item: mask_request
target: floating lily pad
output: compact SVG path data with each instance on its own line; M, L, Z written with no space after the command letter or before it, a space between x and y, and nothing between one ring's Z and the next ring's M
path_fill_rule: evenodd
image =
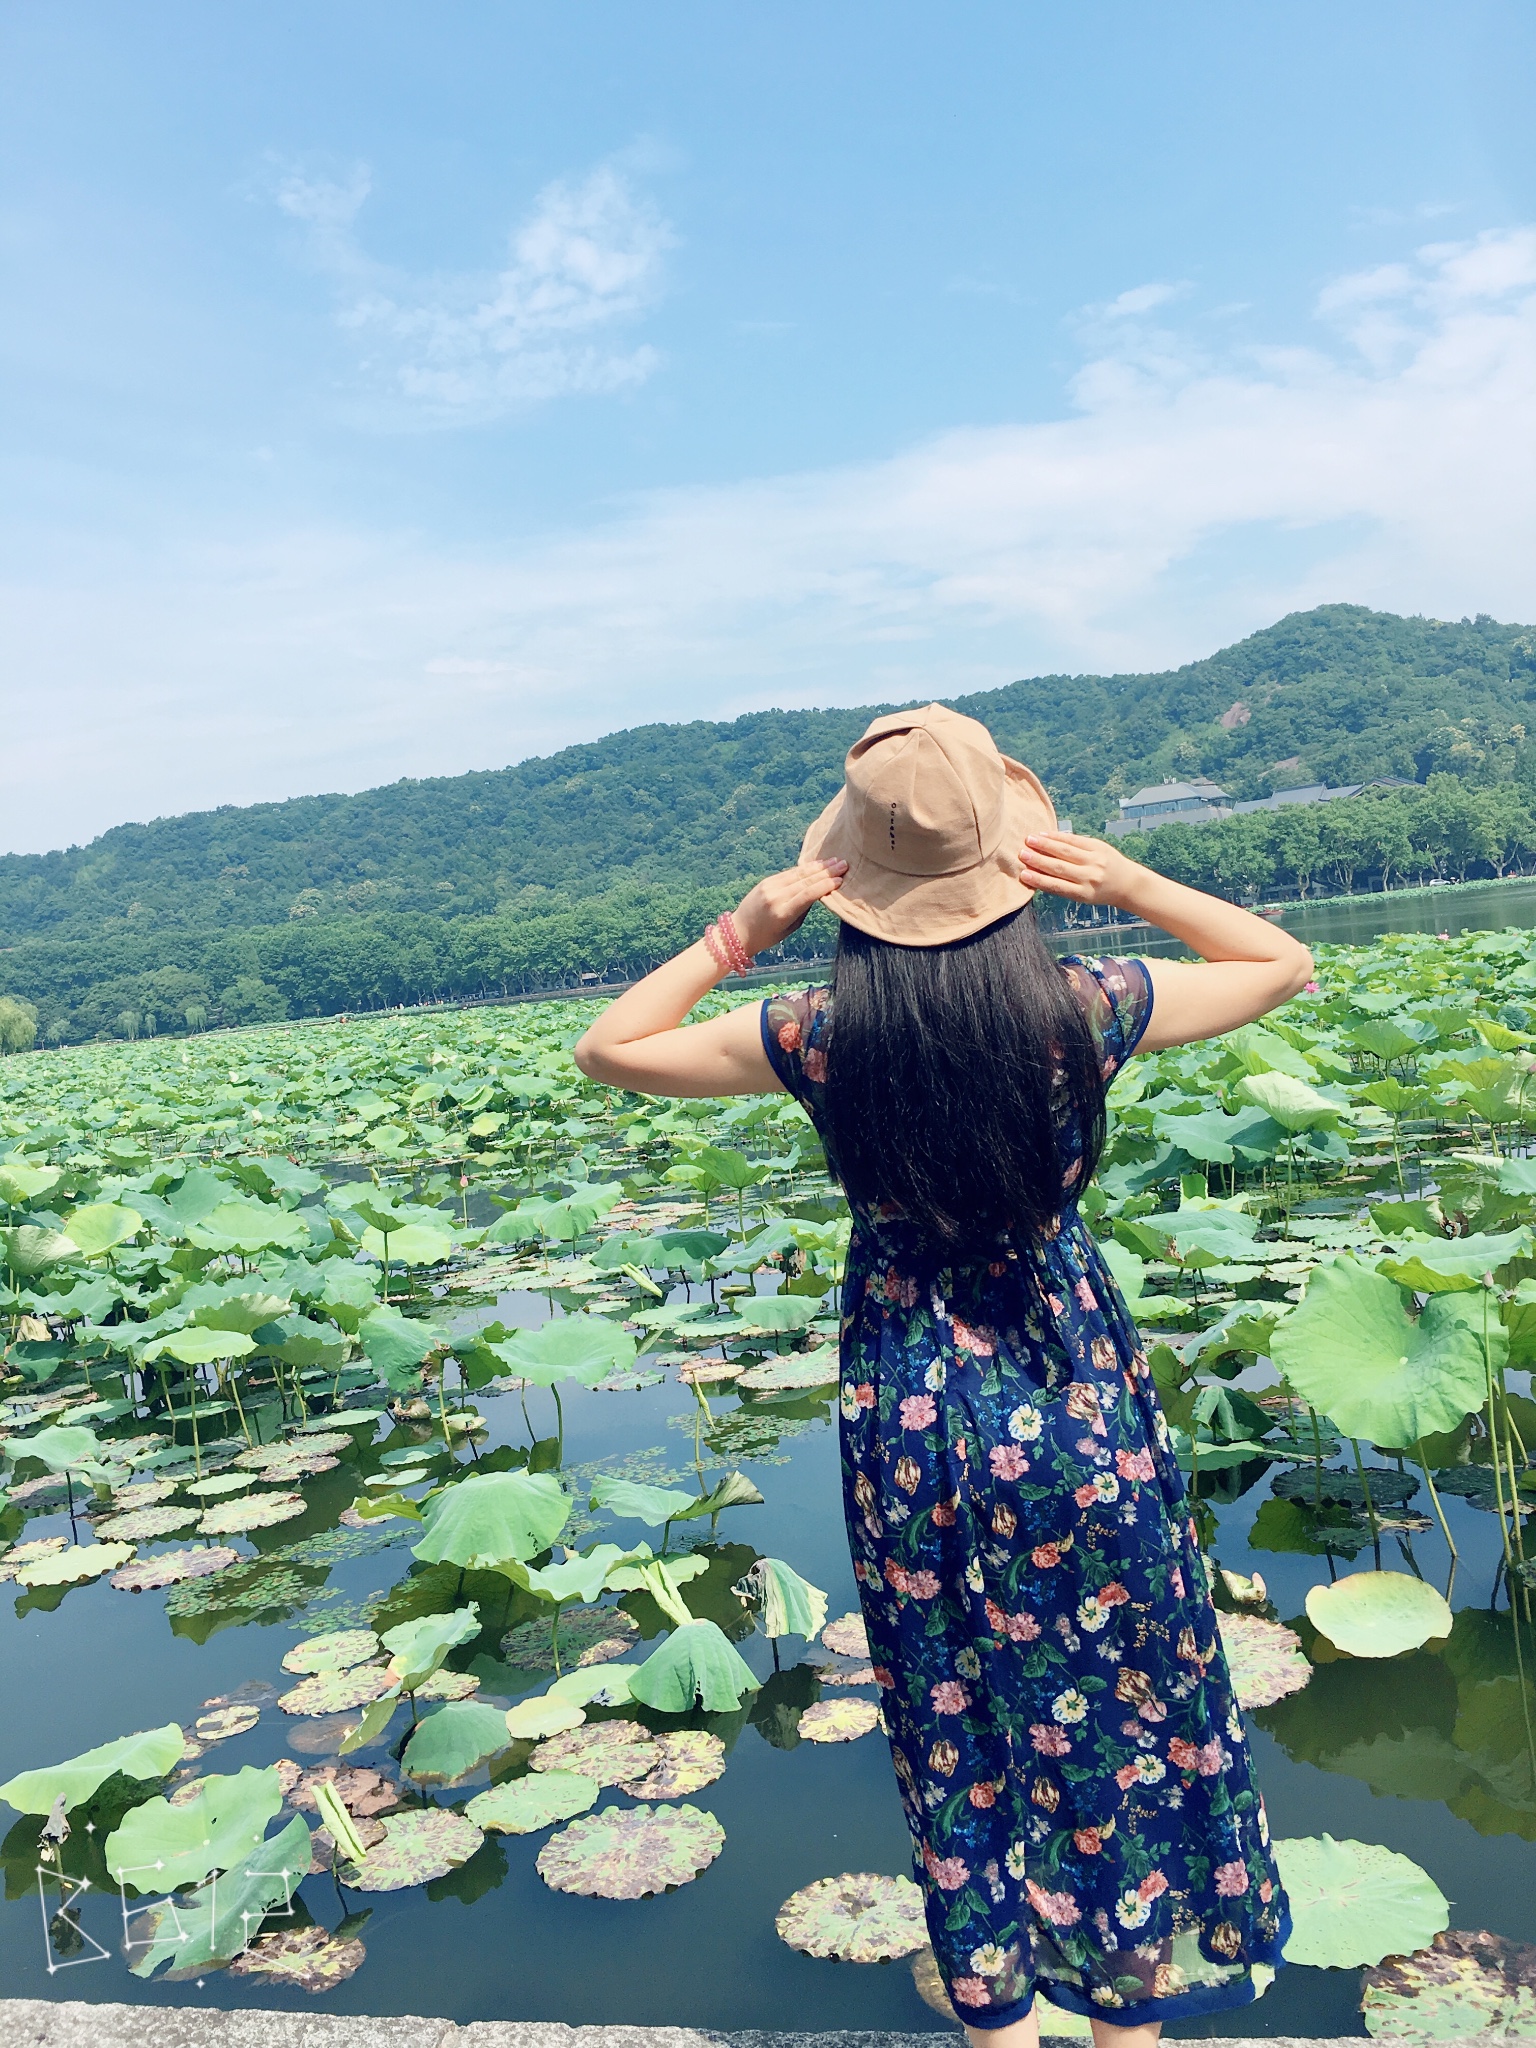
M847 1665L825 1666L818 1667L818 1675L823 1686L848 1687L871 1685L877 1683L873 1663L866 1661Z
M869 1700L850 1698L816 1702L802 1712L798 1727L802 1739L820 1743L836 1743L853 1741L879 1726L880 1714L877 1704Z
M1314 1669L1301 1650L1300 1638L1291 1630L1261 1617L1237 1613L1222 1613L1218 1616L1221 1637L1239 1706L1247 1710L1270 1705L1307 1685Z
M921 1890L907 1877L865 1873L852 1873L822 1879L794 1893L779 1910L776 1920L777 1933L790 1947L819 1958L866 1963L884 1962L914 1953L928 1944Z
M184 1483L180 1490L200 1500L217 1500L233 1494L248 1491L255 1482L254 1476L244 1472L231 1471ZM167 1491L177 1490L168 1486Z
M871 1655L864 1621L861 1613L854 1611L827 1623L821 1632L821 1642L836 1654L864 1659Z
M207 1511L199 1523L200 1532L209 1535L236 1534L294 1519L305 1512L306 1504L301 1494L286 1492L231 1501Z
M637 1723L622 1720L570 1729L543 1740L530 1759L532 1771L567 1771L589 1776L599 1785L616 1785L643 1777L661 1761L661 1752L650 1732Z
M288 1804L303 1811L319 1811L316 1795L319 1786L330 1785L349 1813L356 1818L372 1818L394 1811L400 1804L399 1788L384 1772L371 1768L330 1763L302 1772L285 1758L277 1764Z
M297 1686L281 1695L278 1703L283 1711L292 1715L312 1717L339 1713L351 1708L363 1706L383 1697L390 1689L391 1681L384 1666L372 1664L346 1670L322 1672L306 1678Z
M415 1687L413 1696L419 1702L459 1702L470 1698L480 1690L481 1680L475 1674L440 1668Z
M649 1801L680 1799L716 1781L724 1773L726 1750L721 1738L704 1730L682 1730L657 1733L653 1738L661 1758L640 1780L622 1782L621 1789L632 1798Z
M186 1531L199 1521L199 1510L170 1506L148 1506L112 1515L96 1525L100 1540L133 1543L158 1540Z
M552 1889L583 1896L625 1900L649 1897L692 1881L718 1857L725 1840L724 1830L714 1817L691 1806L657 1807L642 1805L631 1809L613 1808L572 1822L545 1844L535 1863L540 1875Z
M1315 1627L1337 1648L1358 1657L1392 1657L1450 1634L1454 1617L1446 1601L1434 1587L1405 1573L1375 1571L1349 1574L1332 1584L1312 1586L1306 1597L1306 1612Z
M1360 1509L1365 1505L1365 1488L1356 1472L1316 1466L1281 1471L1273 1476L1270 1489L1274 1496L1306 1503L1320 1502ZM1422 1483L1416 1474L1379 1467L1366 1469L1371 1499L1376 1509L1402 1506L1414 1497Z
M371 1427L387 1417L387 1411L379 1408L338 1409L327 1415L312 1417L296 1426L296 1434L314 1433L321 1434L335 1430L349 1430L367 1425Z
M1448 1902L1429 1876L1410 1859L1378 1845L1324 1836L1276 1840L1274 1851L1292 1912L1293 1932L1284 1951L1288 1962L1340 1968L1379 1964L1387 1955L1406 1955L1428 1946L1449 1920Z
M180 1482L173 1479L136 1483L114 1490L112 1506L115 1512L126 1512L141 1508L157 1506L169 1499L180 1489Z
M466 1817L484 1830L515 1834L529 1834L589 1811L602 1789L592 1777L571 1771L549 1771L500 1784L468 1801Z
M193 1726L193 1733L199 1742L207 1746L238 1736L256 1726L260 1718L260 1708L253 1703L218 1707L198 1717Z
M352 1447L353 1440L345 1431L312 1429L303 1436L303 1440L289 1446L290 1451L295 1455L306 1459L313 1456L333 1454Z
M443 1876L475 1854L484 1840L483 1830L465 1817L439 1808L395 1813L384 1822L385 1840L369 1849L362 1863L343 1872L345 1884L366 1892L393 1892L426 1883Z
M1362 2008L1369 2033L1406 2044L1478 2041L1514 2048L1515 2043L1536 2042L1536 1947L1518 1944L1490 1932L1442 1931L1429 1948L1405 1957L1396 1956L1362 1972Z
M379 1654L379 1639L372 1629L361 1628L338 1631L308 1638L289 1649L282 1658L282 1668L291 1673L315 1674L348 1670L369 1660Z
M546 1696L521 1701L508 1710L506 1718L509 1735L514 1739L537 1741L583 1726L586 1720L585 1710L573 1701Z
M242 1561L240 1553L227 1546L210 1546L205 1548L172 1551L125 1565L112 1576L111 1583L115 1589L136 1592L157 1589L185 1581L208 1577Z
M839 1360L836 1348L824 1346L815 1351L772 1360L751 1368L740 1377L739 1387L751 1392L781 1392L815 1388L831 1384L839 1378Z
M70 1547L69 1538L60 1536L34 1539L16 1545L0 1559L0 1583L14 1579L21 1568L48 1557L58 1555Z
M318 1995L349 1979L367 1958L364 1942L354 1937L338 1939L317 1925L294 1931L282 1930L259 1935L229 1966L231 1975L251 1977Z
M62 1550L19 1567L15 1574L16 1583L29 1588L77 1583L117 1570L134 1556L132 1543L108 1542L69 1546Z
M676 1376L684 1384L695 1385L722 1384L743 1378L750 1368L738 1362L725 1360L702 1359L683 1363L678 1366Z
M573 1605L562 1610L558 1622L562 1666L580 1660L590 1648L611 1642L619 1644L619 1655L638 1637L638 1625L620 1608L598 1605ZM507 1633L501 1640L501 1659L514 1668L527 1671L554 1670L554 1658L550 1625L546 1619L525 1623Z

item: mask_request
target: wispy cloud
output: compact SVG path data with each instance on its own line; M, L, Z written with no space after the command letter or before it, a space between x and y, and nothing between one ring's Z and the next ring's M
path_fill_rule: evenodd
M511 237L508 262L498 271L411 276L370 259L358 237L358 217L371 191L370 174L362 165L340 180L289 168L278 173L271 192L280 209L304 228L310 258L335 283L338 321L362 346L357 369L370 390L441 423L481 423L536 401L581 393L612 393L636 386L652 374L660 359L654 347L623 345L614 332L649 311L661 293L665 258L676 237L653 203L610 164L574 181L557 181L545 187Z
M89 564L61 548L56 579L0 594L19 705L9 737L35 770L9 790L4 827L13 845L48 846L122 817L491 765L652 718L721 717L760 705L908 700L1059 670L1146 670L1197 656L1306 604L1341 599L1410 612L1536 616L1536 227L1425 247L1401 264L1335 280L1321 296L1313 346L1249 348L1214 359L1209 322L1181 332L1101 320L1057 419L953 431L877 462L642 495L586 526L533 543L455 553L398 531L241 532L176 551L163 540Z

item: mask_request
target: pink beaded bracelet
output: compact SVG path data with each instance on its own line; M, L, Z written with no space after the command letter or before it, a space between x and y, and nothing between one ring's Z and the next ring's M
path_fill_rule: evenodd
M732 962L726 949L724 940L715 923L711 922L707 925L703 935L703 941L714 959L722 975L729 974L732 970Z
M718 921L707 925L703 941L724 973L746 974L754 964L753 956L747 953L739 938L731 913L725 912Z

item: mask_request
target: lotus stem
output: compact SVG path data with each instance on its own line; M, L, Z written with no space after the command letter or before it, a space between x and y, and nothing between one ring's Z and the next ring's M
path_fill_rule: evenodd
M1421 1440L1416 1446L1432 1504L1446 1540L1453 1561L1459 1561L1459 1553L1433 1481Z
M1357 1474L1361 1481L1373 1543L1379 1545L1380 1529L1364 1464L1362 1459L1358 1440L1351 1437L1350 1442Z

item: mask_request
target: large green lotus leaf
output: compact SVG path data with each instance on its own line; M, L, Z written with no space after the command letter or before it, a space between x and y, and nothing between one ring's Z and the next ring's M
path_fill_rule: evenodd
M1099 1240L1097 1248L1133 1317L1139 1306L1145 1285L1146 1263L1144 1258L1114 1237Z
M64 1233L38 1225L21 1225L0 1230L0 1260L19 1278L32 1278L75 1254L76 1250L72 1240Z
M184 1365L195 1366L246 1356L256 1348L252 1337L239 1330L188 1327L158 1338L145 1348L142 1357L146 1365L162 1357L169 1357Z
M609 1573L615 1566L627 1564L638 1555L649 1555L648 1546L638 1553L611 1543L601 1543L585 1554L570 1553L561 1562L539 1569L518 1565L508 1573L516 1582L552 1604L563 1605L572 1602L594 1603L605 1587Z
M147 1918L150 1932L145 1952L132 1963L133 1974L147 1978L164 1963L170 1963L169 1979L186 1979L230 1961L247 1947L268 1913L285 1908L309 1869L312 1853L310 1829L298 1815L273 1839L262 1844L245 1863L184 1898L156 1909L133 1923L137 1934Z
M514 1834L532 1833L591 1810L603 1788L592 1777L573 1772L552 1771L502 1783L468 1801L465 1816L483 1830Z
M381 1640L391 1659L390 1672L403 1691L412 1691L441 1666L450 1651L479 1635L481 1626L479 1604L473 1601L462 1608L413 1618L386 1631Z
M182 1228L201 1222L216 1208L236 1194L231 1182L221 1174L202 1166L196 1166L185 1174L177 1187L166 1197L165 1206Z
M40 1460L51 1472L59 1473L102 1464L107 1453L91 1429L83 1425L75 1426L50 1425L29 1438L13 1439L8 1447L13 1456Z
M751 1504L763 1504L763 1497L757 1487L740 1472L731 1472L709 1494L691 1501L687 1508L680 1511L672 1518L680 1522L716 1516L728 1507Z
M1485 1277L1509 1261L1530 1255L1532 1232L1524 1227L1501 1235L1474 1235L1458 1239L1411 1240L1381 1260L1379 1269L1398 1284L1423 1293L1470 1291L1480 1288Z
M1271 1339L1271 1356L1295 1392L1330 1418L1345 1434L1367 1439L1388 1448L1407 1448L1424 1435L1453 1428L1484 1399L1486 1376L1481 1330L1473 1324L1469 1305L1449 1294L1433 1297L1416 1323L1408 1313L1401 1290L1383 1274L1346 1255L1315 1268L1300 1305L1278 1324ZM1492 1334L1501 1331L1494 1317Z
M507 1733L514 1740L538 1741L583 1725L587 1717L582 1707L568 1700L545 1697L537 1697L518 1702L506 1712Z
M387 1892L405 1889L440 1878L475 1854L484 1840L482 1829L461 1815L435 1807L422 1811L397 1812L382 1819L385 1840L369 1849L365 1858L344 1881L353 1888L369 1892Z
M254 1254L268 1249L303 1250L311 1243L309 1228L302 1218L279 1207L254 1200L236 1197L219 1203L198 1223L187 1226L188 1241L200 1248Z
M408 1318L392 1307L380 1306L364 1317L356 1333L370 1364L395 1392L414 1392L420 1384L420 1367L442 1341L430 1324Z
M341 1365L347 1351L344 1340L336 1328L299 1313L289 1313L262 1325L254 1332L254 1340L260 1350L299 1370L320 1367L330 1371Z
M655 1652L639 1667L631 1681L631 1696L659 1711L678 1713L692 1711L696 1699L701 1699L706 1712L732 1712L747 1692L758 1690L759 1682L716 1623L706 1620L693 1620L675 1629Z
M569 1517L571 1502L552 1473L511 1472L469 1476L435 1496L426 1514L424 1535L412 1550L417 1559L427 1562L450 1562L466 1568L497 1568L510 1562L529 1560L551 1545Z
M1330 1584L1312 1586L1306 1597L1306 1611L1314 1626L1338 1648L1358 1657L1393 1657L1450 1634L1454 1614L1437 1588L1404 1572L1373 1571L1350 1574Z
M1278 1840L1272 1845L1291 1908L1294 1929L1284 1951L1288 1962L1347 1969L1380 1962L1388 1955L1405 1955L1425 1947L1448 1923L1448 1902L1429 1876L1410 1859L1378 1845L1324 1836Z
M1221 1638L1238 1704L1245 1710L1268 1706L1306 1686L1313 1676L1313 1667L1301 1651L1299 1636L1289 1628L1256 1615L1228 1612L1217 1615Z
M447 1783L464 1777L487 1758L508 1747L510 1741L505 1710L467 1699L443 1705L418 1723L402 1755L402 1768L413 1778Z
M118 1738L55 1765L26 1771L0 1786L0 1797L20 1813L48 1813L61 1796L70 1809L85 1803L114 1772L135 1780L160 1780L181 1760L186 1741L181 1727L173 1722L162 1727Z
M209 1776L198 1781L194 1796L176 1804L159 1797L134 1808L105 1843L104 1853L109 1874L141 1893L169 1891L247 1862L283 1803L283 1788L276 1768L247 1767L230 1776Z
M607 1583L611 1589L620 1592L641 1591L649 1593L668 1620L678 1625L684 1625L696 1619L678 1589L690 1579L708 1570L708 1560L693 1556L681 1558L655 1559L612 1568Z
M545 1699L567 1702L584 1707L593 1703L615 1706L624 1704L631 1698L630 1685L638 1666L606 1660L599 1665L582 1667L558 1677L546 1690Z
M1509 2048L1536 2040L1536 1947L1518 1944L1490 1932L1441 1931L1428 1949L1406 1957L1395 1956L1362 1973L1362 2008L1369 2034L1414 2048L1475 2039Z
M722 1334L729 1340L749 1335L774 1334L795 1334L807 1329L821 1312L818 1296L782 1294L755 1295L738 1299L735 1311L735 1327L727 1327Z
M625 1331L600 1317L580 1314L550 1320L536 1329L520 1331L506 1341L489 1346L513 1374L548 1387L568 1379L592 1386L613 1370L633 1367L638 1353L634 1340Z
M696 1792L719 1779L725 1769L726 1747L721 1737L704 1730L678 1730L656 1734L654 1741L660 1760L641 1778L623 1781L621 1788L628 1797L646 1801L675 1800Z
M663 1488L610 1477L599 1477L593 1484L589 1503L592 1508L603 1508L620 1519L635 1519L653 1527L662 1526L681 1512L693 1506L697 1497L679 1489Z
M387 1248L391 1264L426 1265L441 1263L452 1256L458 1242L446 1223L441 1228L412 1222L400 1225L389 1234ZM371 1256L383 1259L387 1242L382 1232L370 1226L363 1234L363 1247Z
M66 1220L66 1233L84 1257L100 1255L133 1237L143 1228L144 1219L137 1211L123 1204L105 1202L83 1205L72 1211Z
M918 1951L928 1940L921 1892L910 1878L868 1873L850 1873L816 1881L793 1894L778 1911L775 1929L789 1947L819 1958L862 1963L886 1962Z
M62 1169L53 1165L31 1165L13 1158L0 1164L0 1197L7 1205L16 1206L29 1202L56 1186L62 1177Z
M781 1560L762 1556L747 1578L760 1609L761 1625L765 1634L774 1639L798 1634L808 1641L814 1638L826 1622L827 1596Z
M1341 1113L1340 1106L1329 1100L1306 1082L1291 1075L1273 1071L1243 1076L1235 1091L1241 1099L1256 1106L1291 1134L1337 1126Z
M1175 1145L1193 1159L1206 1163L1231 1164L1234 1158L1234 1139L1245 1127L1240 1115L1229 1115L1218 1107L1189 1114L1158 1112L1153 1115L1153 1132L1157 1138ZM1263 1113L1250 1108L1247 1114L1250 1120Z
M1306 1082L1316 1079L1317 1069L1304 1053L1277 1032L1253 1022L1224 1035L1221 1041L1221 1052L1236 1057L1248 1075L1276 1072L1293 1076Z
M713 1816L686 1804L672 1807L613 1808L576 1820L551 1838L537 1857L538 1873L552 1889L582 1896L626 1900L649 1897L693 1881L718 1855L725 1842L725 1831Z
M290 1297L259 1291L227 1293L221 1290L215 1299L197 1300L203 1289L193 1289L183 1296L181 1306L192 1309L192 1322L198 1326L216 1330L241 1332L249 1335L283 1314L290 1306Z

